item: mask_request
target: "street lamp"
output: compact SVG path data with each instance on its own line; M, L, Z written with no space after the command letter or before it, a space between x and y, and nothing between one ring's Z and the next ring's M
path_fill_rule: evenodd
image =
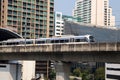
M25 27L24 25L25 29L25 49L26 47L26 32L27 22L27 18L25 18Z
M116 28L116 44L118 41L118 28Z

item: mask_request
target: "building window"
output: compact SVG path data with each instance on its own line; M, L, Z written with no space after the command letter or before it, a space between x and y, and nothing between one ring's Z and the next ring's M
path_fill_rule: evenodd
M6 68L6 65L0 65L0 68Z
M60 20L60 14L57 14L57 20Z
M8 0L8 3L12 4L12 0ZM5 0L3 0L3 1L4 1Z

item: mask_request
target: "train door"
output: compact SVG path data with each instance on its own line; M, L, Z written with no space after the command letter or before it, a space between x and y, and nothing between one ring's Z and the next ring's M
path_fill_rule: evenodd
M74 42L74 38L70 38L70 42Z
M50 39L48 39L47 38L46 43L51 43Z

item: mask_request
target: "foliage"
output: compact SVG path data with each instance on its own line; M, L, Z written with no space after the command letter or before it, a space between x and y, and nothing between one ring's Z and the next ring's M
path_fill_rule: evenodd
M79 77L81 73L81 70L78 68L77 68L73 70L73 76Z
M78 77L82 77L82 80L105 80L105 68L103 67L98 68L95 70L96 69L93 70L88 66L84 67L83 69L81 68L77 68L73 69L72 74L74 76Z
M54 80L56 77L56 73L54 69L50 70L49 76L50 80Z
M82 75L82 80L90 80L90 70L86 69L87 70L83 70Z
M105 80L105 68L103 67L99 67L101 68L96 69L95 76L95 80Z

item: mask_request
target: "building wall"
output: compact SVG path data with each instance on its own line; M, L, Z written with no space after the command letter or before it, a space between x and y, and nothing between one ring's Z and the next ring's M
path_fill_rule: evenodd
M22 66L23 64L22 71L22 80L32 80L30 79L35 78L35 63L36 65L35 61L23 61L23 62Z
M112 8L109 8L109 9L108 13L109 11L108 16L108 25L114 26L115 24L115 16L112 15Z
M104 1L102 0L91 0L91 24L96 25L104 26Z
M19 64L0 64L0 80L21 80L21 65Z
M107 63L105 64L106 68L105 66L106 79L104 80L119 80L120 78L120 64L114 63L115 64L111 63Z

